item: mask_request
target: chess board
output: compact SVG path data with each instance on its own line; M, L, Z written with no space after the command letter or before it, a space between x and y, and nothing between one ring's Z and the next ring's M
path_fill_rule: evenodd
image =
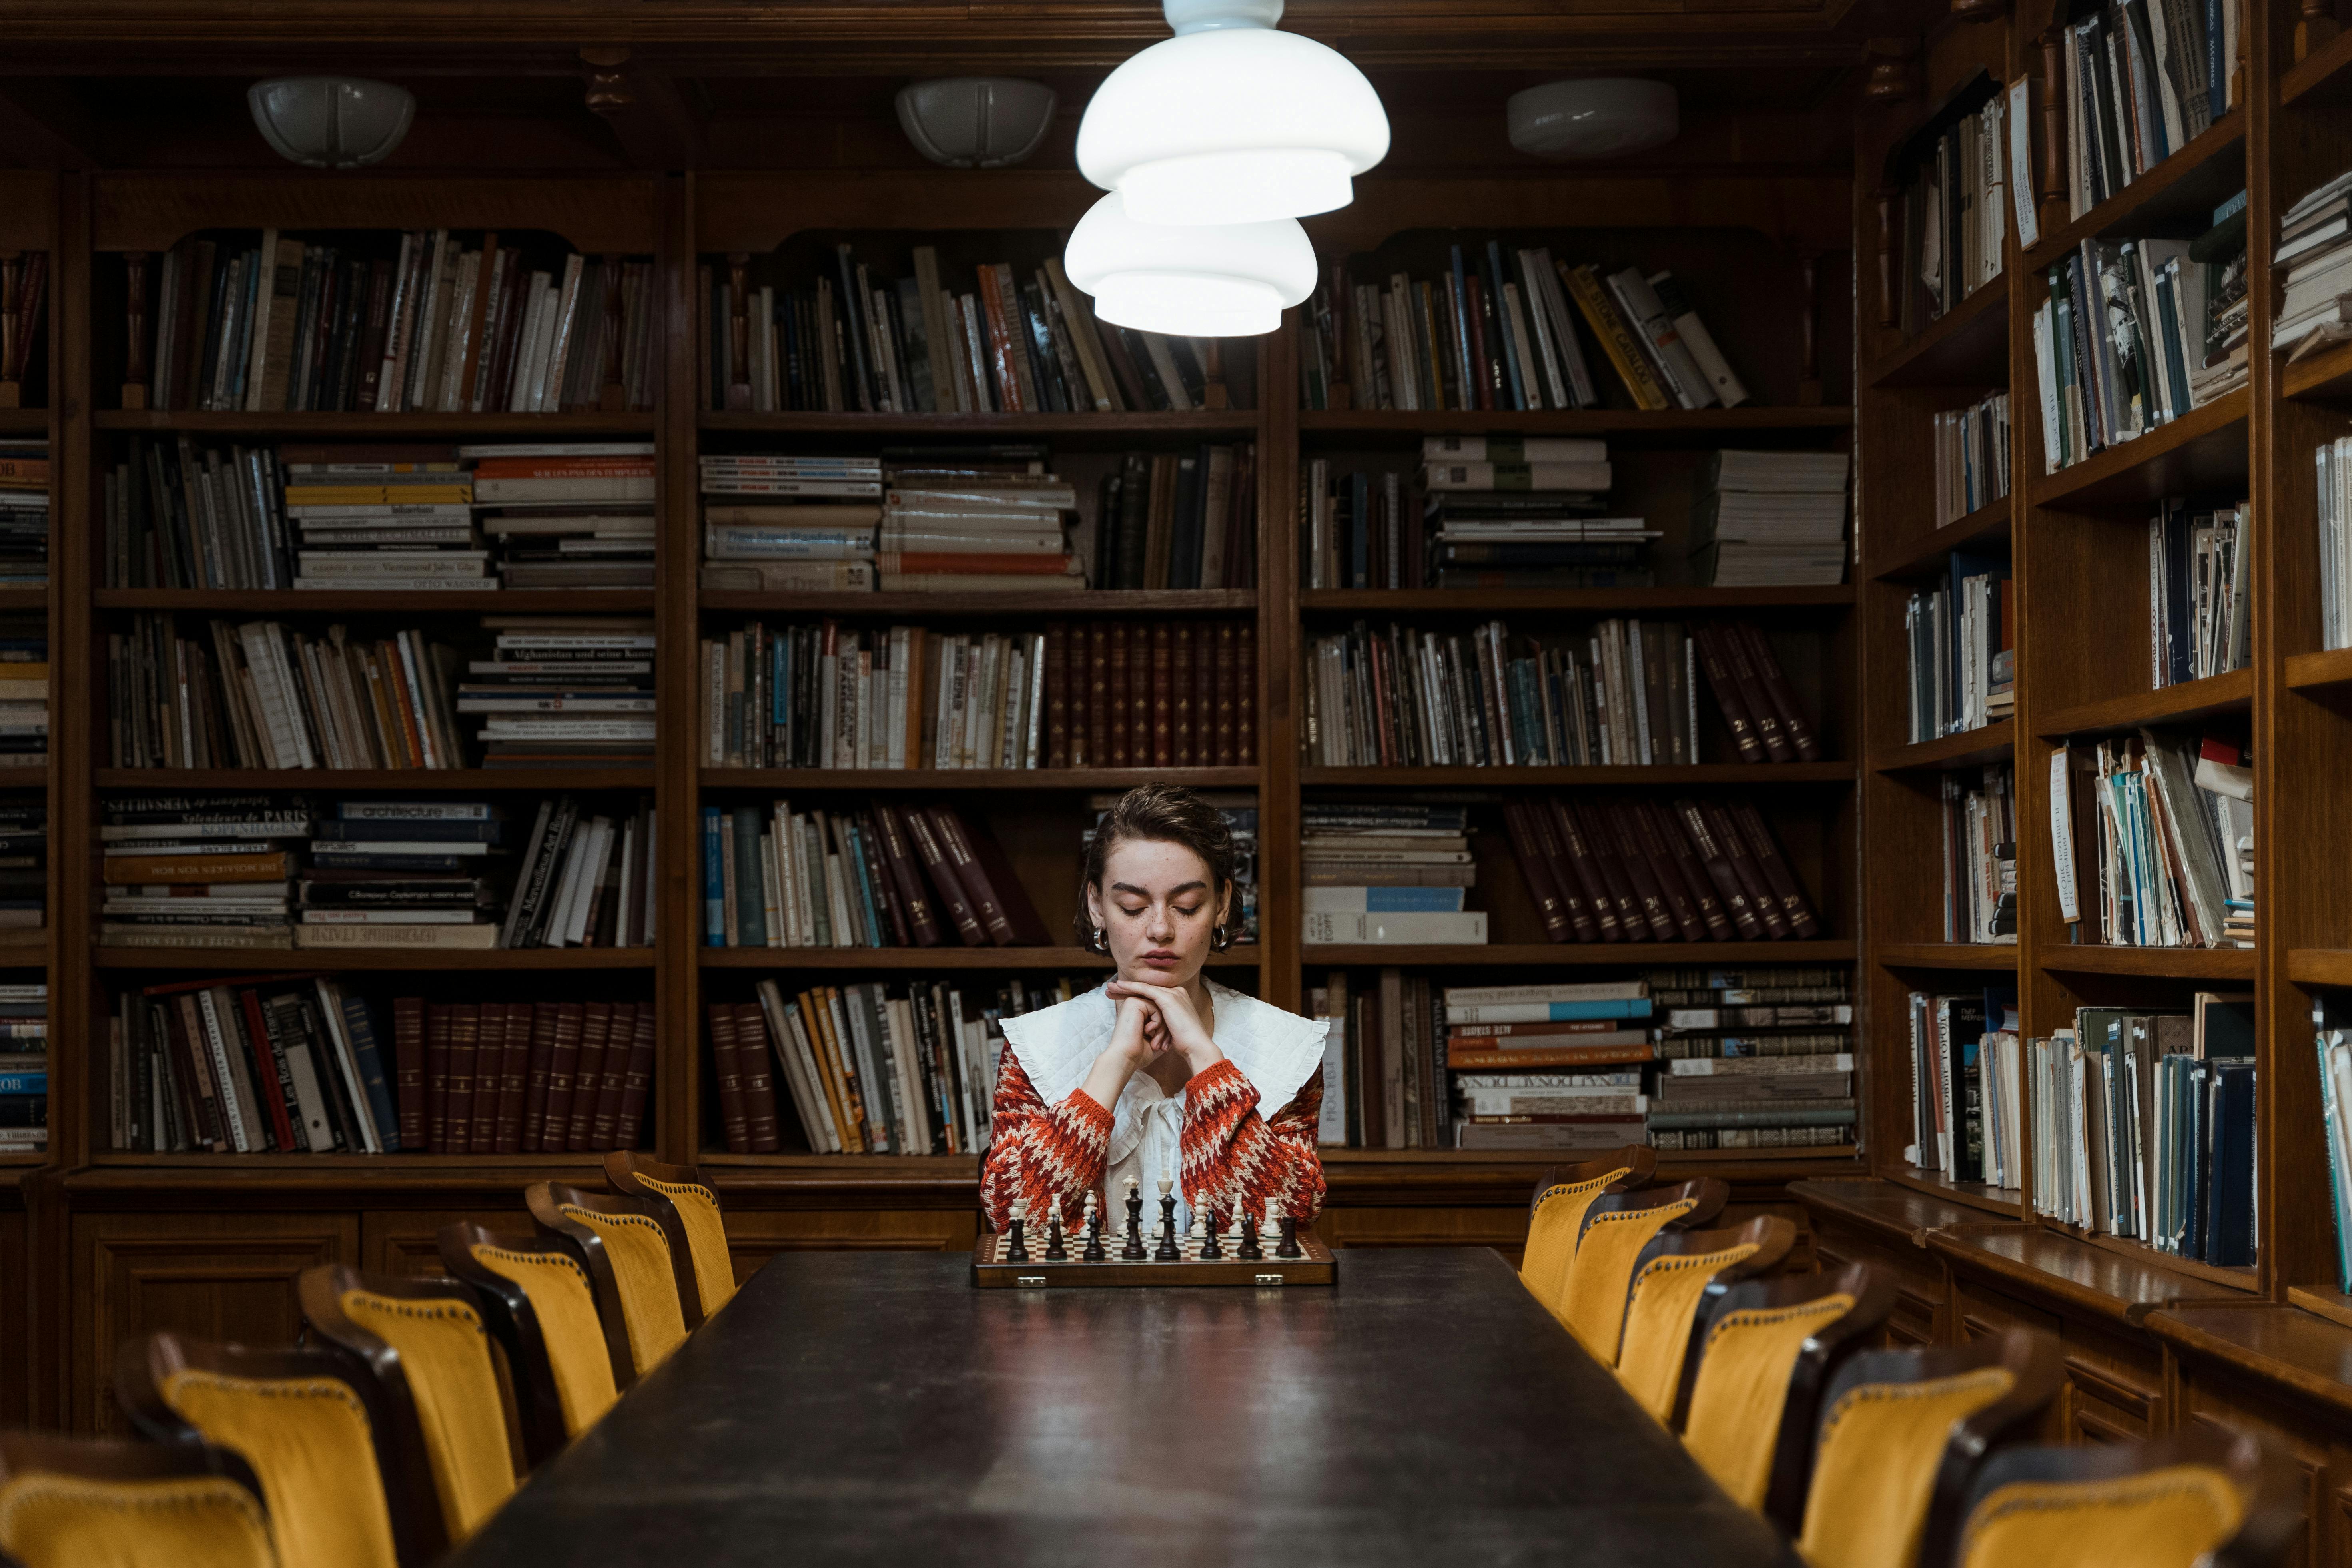
M1229 1235L1219 1240L1223 1257L1210 1261L1197 1256L1203 1243L1190 1237L1178 1237L1179 1259L1165 1261L1120 1259L1121 1238L1106 1235L1107 1260L1091 1262L1082 1260L1083 1236L1066 1237L1067 1261L1045 1261L1043 1236L1028 1238L1029 1262L1007 1262L999 1256L1010 1242L1004 1234L982 1233L973 1252L972 1282L979 1288L1054 1289L1077 1287L1195 1286L1270 1287L1337 1284L1337 1261L1333 1253L1310 1233L1301 1231L1297 1237L1301 1258L1276 1258L1274 1239L1262 1240L1263 1259L1246 1260L1234 1257L1235 1240ZM1157 1237L1146 1236L1146 1252L1157 1249Z

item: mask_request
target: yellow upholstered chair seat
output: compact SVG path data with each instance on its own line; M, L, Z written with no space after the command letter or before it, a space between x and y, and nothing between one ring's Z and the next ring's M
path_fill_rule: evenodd
M1634 1279L1626 1310L1617 1371L1622 1385L1663 1425L1671 1415L1698 1305L1709 1282L1719 1270L1747 1259L1759 1250L1756 1243L1745 1243L1706 1253L1672 1254L1653 1258Z
M2117 1479L2081 1482L2021 1482L1997 1488L1972 1510L1962 1537L1960 1568L2094 1568L2127 1563L2137 1568L2189 1568L2236 1533L2245 1514L2244 1500L2229 1476L2209 1466L2184 1463Z
M612 1362L586 1273L573 1258L555 1254L514 1251L478 1244L468 1250L477 1263L521 1287L528 1297L544 1344L568 1436L575 1436L597 1421L618 1398Z
M1839 1292L1782 1308L1737 1310L1723 1314L1711 1326L1703 1346L1683 1434L1687 1452L1735 1501L1750 1510L1761 1510L1765 1502L1788 1392L1798 1357L1811 1335L1853 1310L1854 1297Z
M1522 1282L1548 1310L1556 1310L1583 1220L1593 1200L1610 1184L1628 1174L1631 1167L1621 1167L1595 1179L1553 1186L1542 1194L1533 1210L1520 1272Z
M158 1390L166 1405L209 1442L233 1450L246 1460L260 1483L282 1568L396 1568L389 1511L365 1406L350 1385L331 1378L249 1379L184 1368L164 1379Z
M36 1471L16 1477L0 1488L0 1550L28 1568L277 1568L278 1562L260 1505L243 1486L223 1476L113 1480Z
M1909 1568L1917 1555L1932 1489L1954 1424L2008 1395L2017 1382L2007 1367L1993 1366L1916 1383L1863 1384L1846 1391L1828 1411L1822 1425L1798 1549L1812 1568Z
M453 1299L400 1299L355 1289L343 1292L339 1301L346 1316L388 1343L397 1352L415 1406L444 1520L452 1545L464 1542L513 1493L516 1478L501 1395L487 1333L478 1313L470 1304Z
M1568 1268L1560 1298L1551 1305L1554 1312L1590 1354L1605 1366L1616 1365L1629 1284L1641 1250L1661 1230L1696 1207L1695 1199L1683 1199L1649 1207L1597 1215L1588 1224Z
M704 1315L707 1319L730 1299L736 1289L733 1268L719 1206L710 1189L697 1184L667 1182L640 1172L635 1174L640 1184L670 1199L686 1231Z
M578 1205L566 1204L560 1209L564 1217L595 1231L610 1258L622 1303L634 1363L640 1378L660 1364L687 1337L669 1242L656 1220L641 1214L603 1214Z

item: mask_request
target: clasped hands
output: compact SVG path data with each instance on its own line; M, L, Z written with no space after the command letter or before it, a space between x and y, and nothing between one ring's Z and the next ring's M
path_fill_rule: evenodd
M1154 984L1138 981L1114 980L1106 986L1106 994L1116 1002L1118 1009L1114 1035L1102 1058L1118 1060L1129 1073L1145 1068L1171 1051L1182 1058L1192 1077L1224 1059L1187 991L1181 986Z

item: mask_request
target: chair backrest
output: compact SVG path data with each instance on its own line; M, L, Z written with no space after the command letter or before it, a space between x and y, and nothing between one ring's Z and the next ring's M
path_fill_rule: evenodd
M1857 1262L1829 1272L1739 1282L1703 1307L1685 1368L1674 1422L1692 1457L1737 1503L1763 1511L1790 1536L1796 1535L1801 1519L1817 1414L1824 1384L1845 1357L1869 1343L1892 1311L1898 1292L1893 1277Z
M663 1225L675 1248L690 1258L701 1312L706 1319L730 1300L737 1286L720 1207L715 1193L696 1167L665 1164L631 1149L606 1152L604 1165L609 1185L615 1194L642 1201Z
M289 1568L328 1563L341 1568L417 1568L446 1549L445 1531L428 1475L411 1469L416 1456L403 1451L377 1405L374 1381L345 1352L327 1347L258 1349L209 1342L160 1331L128 1342L118 1352L115 1372L116 1398L136 1430L153 1442L184 1445L208 1443L235 1451L257 1477L279 1557Z
M618 1289L600 1247L593 1260L605 1273L600 1286L569 1239L532 1235L500 1235L467 1221L443 1226L436 1241L446 1272L473 1287L488 1330L506 1352L525 1455L530 1467L542 1463L602 1416L635 1376ZM599 1297L610 1300L609 1310L599 1312Z
M377 1383L377 1406L420 1453L438 1502L445 1532L452 1545L464 1542L504 1503L518 1483L506 1406L482 1310L471 1287L459 1279L372 1276L337 1263L306 1269L298 1279L298 1296L308 1329L356 1360Z
M583 1262L599 1251L607 1261L627 1332L632 1363L640 1378L648 1373L673 1352L701 1317L690 1264L670 1243L667 1232L639 1200L590 1194L562 1184L536 1183L526 1188L526 1204L541 1234L572 1242Z
M0 1433L0 1559L29 1568L82 1568L96 1563L128 1568L279 1568L257 1479L236 1454L201 1442L181 1445L81 1440L21 1433Z
M1597 1159L1548 1170L1535 1184L1520 1278L1531 1293L1549 1307L1558 1300L1588 1206L1602 1192L1633 1191L1643 1185L1655 1169L1655 1150L1646 1145L1630 1145Z
M1654 1237L1639 1253L1629 1285L1616 1363L1621 1384L1662 1424L1672 1415L1684 1368L1709 1298L1740 1281L1770 1273L1784 1261L1797 1239L1794 1223L1779 1215L1758 1215L1740 1226L1704 1231L1668 1231Z
M1830 1381L1822 1400L1798 1549L1812 1568L1878 1568L1918 1563L1923 1541L1952 1539L1976 1470L1992 1448L2025 1441L2062 1389L2063 1377L2058 1343L2045 1333L2013 1329L1958 1348L1864 1351L1849 1357Z
M2091 1568L2098 1563L2130 1563L2137 1568L2277 1568L2288 1560L2306 1527L2297 1496L2301 1480L2291 1465L2250 1434L2206 1427L2192 1427L2144 1443L2084 1447L2013 1447L1989 1458L1976 1473L1958 1542L1932 1540L1923 1544L1922 1568Z
M1615 1365L1628 1286L1642 1248L1663 1229L1701 1226L1718 1214L1729 1196L1727 1184L1709 1177L1637 1192L1600 1194L1587 1206L1575 1252L1565 1272L1559 1297L1548 1304L1591 1355L1606 1365Z

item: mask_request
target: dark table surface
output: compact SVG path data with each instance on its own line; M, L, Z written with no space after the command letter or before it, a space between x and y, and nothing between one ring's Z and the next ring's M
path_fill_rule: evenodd
M781 1254L600 1424L544 1468L450 1563L453 1568L531 1568L549 1563L703 1568L792 1563L1097 1564L1268 1562L1359 1565L1561 1563L1793 1568L1798 1562L1766 1524L1735 1507L1529 1297L1496 1254L1470 1248L1343 1252L1337 1288L975 1290L963 1254Z

